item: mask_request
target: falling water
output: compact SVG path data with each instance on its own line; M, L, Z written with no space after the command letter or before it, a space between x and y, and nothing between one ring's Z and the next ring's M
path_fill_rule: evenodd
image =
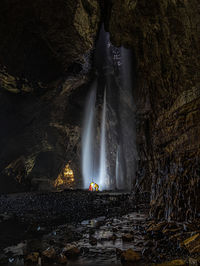
M110 43L109 34L105 32L104 27L102 26L95 50L94 65L97 75L97 80L93 85L87 105L84 124L84 130L82 142L82 166L84 181L84 188L87 188L94 177L94 182L98 182L101 190L114 188L121 189L131 189L135 172L135 162L137 159L137 154L135 140L135 135L134 116L135 110L132 92L133 86L133 82L132 78L134 74L131 63L131 52L124 48L116 48ZM96 92L99 100L104 88L105 88L103 105L101 119L100 137L95 137L95 110ZM98 167L96 164L97 160L99 163ZM99 117L98 112L96 117Z
M94 142L95 135L94 120L95 116L95 112L96 92L96 80L92 85L92 86L87 102L87 106L86 106L84 123L82 139L82 170L84 181L84 188L88 188L91 181L94 177L94 157L95 151L94 153L94 148L95 140Z
M119 189L124 189L125 182L124 181L124 172L122 168L122 163L121 152L121 148L119 144L117 151L116 155L116 159L115 171L116 181L116 188Z
M100 189L106 189L108 186L107 173L106 156L106 90L105 88L104 96L103 109L102 114L101 131L100 149L100 162L99 177L99 181Z

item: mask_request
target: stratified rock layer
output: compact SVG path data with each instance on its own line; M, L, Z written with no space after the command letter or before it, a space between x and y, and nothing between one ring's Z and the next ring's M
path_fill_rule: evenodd
M152 189L151 214L160 218L164 215L165 219L187 219L196 216L199 212L200 190L199 186L200 166L200 60L199 52L200 30L199 1L194 0L190 1L155 0L151 1L125 1L109 1L107 8L106 24L111 36L112 42L118 46L122 45L132 48L137 61L137 88L134 92L137 101L138 133L138 143L140 158L137 184L146 189Z

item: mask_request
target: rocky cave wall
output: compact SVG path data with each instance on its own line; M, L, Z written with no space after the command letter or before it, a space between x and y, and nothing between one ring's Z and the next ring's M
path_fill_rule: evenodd
M87 64L84 66L84 59L94 46L94 42L100 25L100 21L104 21L106 30L110 32L112 43L116 46L124 46L132 49L137 62L136 73L137 79L134 94L137 110L137 142L139 157L137 176L135 186L139 189L151 191L151 214L159 218L174 219L194 218L199 211L200 139L200 60L199 56L200 40L200 8L198 0L148 0L106 0L102 1L92 0L44 1L2 0L0 4L0 39L0 98L1 148L0 155L1 191L12 190L22 179L32 186L34 182L41 185L50 179L54 180L66 162L70 161L76 176L80 177L80 143L81 121L88 84ZM17 177L18 181L12 182Z
M76 186L81 186L80 159L80 143L82 122L85 99L88 89L88 77L85 73L89 70L89 60L88 54L93 47L99 26L100 18L100 8L96 0L73 0L67 1L61 0L57 1L51 0L40 1L10 0L3 0L0 4L0 36L1 40L0 47L0 122L1 126L0 139L0 192L12 192L30 189L49 189L65 165L69 162L76 178Z
M199 178L200 174L200 60L200 2L195 0L189 1L172 0L134 1L129 0L125 1L110 1L107 10L106 25L111 35L112 42L118 46L124 45L132 48L137 60L137 88L134 93L137 104L137 136L138 148L140 157L136 184L141 189L151 191L151 214L159 218L164 217L168 219L188 219L196 217L199 212L200 190Z

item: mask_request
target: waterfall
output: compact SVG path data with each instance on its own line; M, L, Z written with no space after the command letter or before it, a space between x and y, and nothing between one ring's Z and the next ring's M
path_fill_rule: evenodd
M97 75L97 79L93 85L91 91L87 104L84 123L84 128L82 142L82 167L84 182L84 188L88 188L91 181L98 182L100 190L117 188L123 190L131 189L135 173L135 162L137 158L137 153L135 141L135 129L134 118L135 110L133 98L133 82L132 55L130 50L123 48L116 48L110 43L109 34L105 32L103 25L100 32L95 51L94 58L94 65ZM100 119L95 122L95 111L96 93L98 93L98 99L100 99L104 89L103 106L97 100L97 106L102 106L102 114L96 116ZM94 125L100 125L100 136L94 132L99 132ZM98 166L95 162L99 162Z
M106 90L105 88L104 97L103 107L102 114L101 131L100 148L100 162L99 177L99 181L100 189L106 189L109 185L107 178L107 172L106 155Z
M125 180L124 175L122 164L121 151L121 149L120 144L117 149L116 158L115 170L116 184L116 188L119 189L124 189L125 182L123 181Z
M92 85L92 86L87 102L85 113L84 124L83 128L82 141L82 170L84 182L84 188L88 188L95 174L94 170L94 159L95 153L94 149L95 141L95 126L94 128L95 120L95 112L96 92L96 85L97 87L96 80Z

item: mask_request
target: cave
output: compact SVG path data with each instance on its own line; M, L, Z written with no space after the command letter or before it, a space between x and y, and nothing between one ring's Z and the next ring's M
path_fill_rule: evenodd
M0 266L65 265L77 266L126 265L200 265L200 54L200 4L198 0L185 1L181 0L106 0L42 0L29 1L21 0L1 0L0 7L0 148Z

